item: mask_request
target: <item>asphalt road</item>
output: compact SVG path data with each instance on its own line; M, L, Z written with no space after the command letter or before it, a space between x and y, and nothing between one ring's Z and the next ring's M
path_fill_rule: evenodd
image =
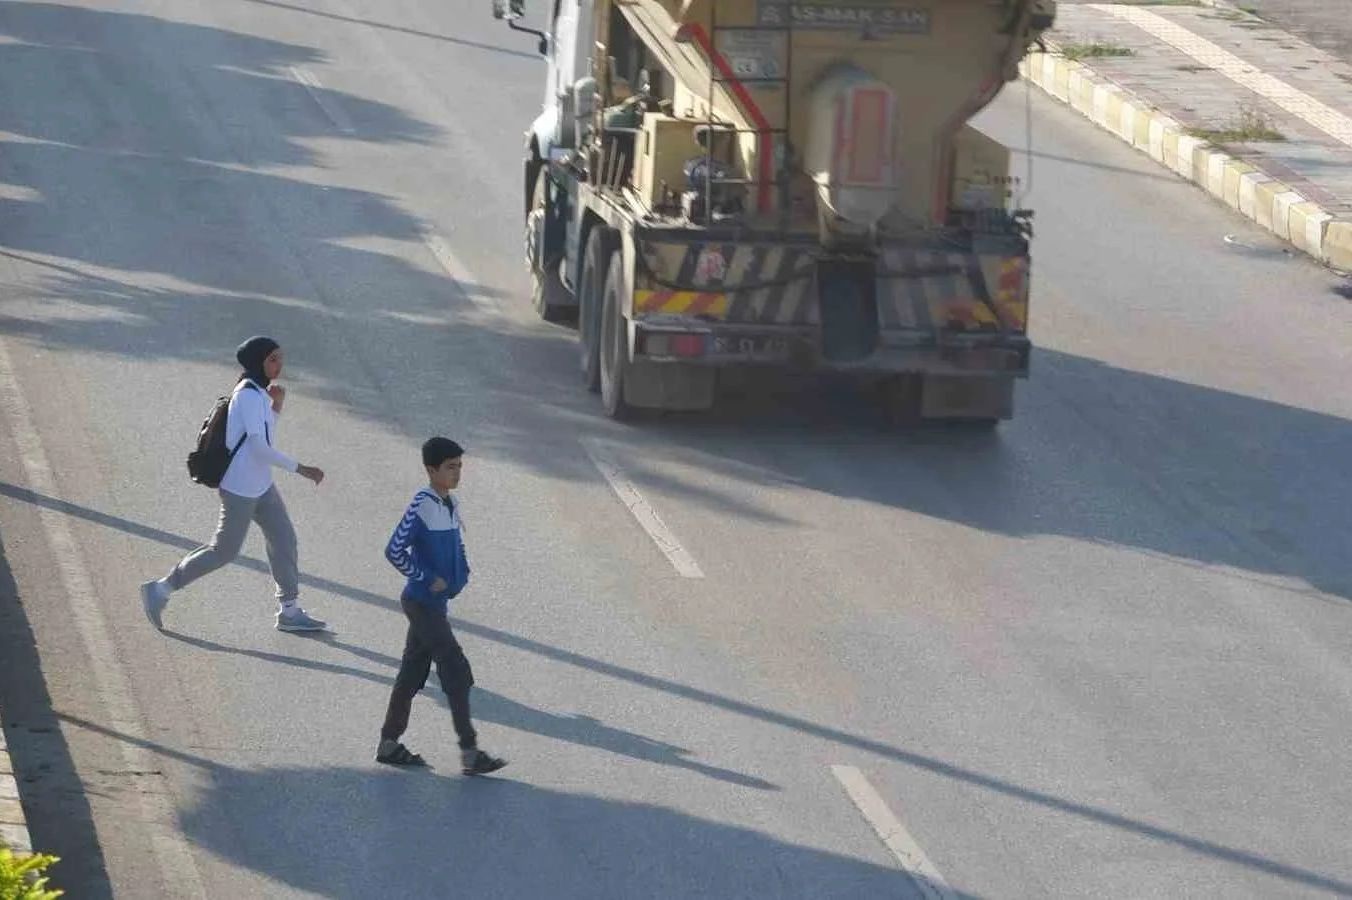
M1352 323L1347 283L1301 259L1074 115L1016 86L982 117L983 128L1021 147L1033 122L1036 374L1020 388L1018 417L990 436L943 429L893 433L849 390L831 383L749 388L713 414L615 426L580 387L572 334L532 320L519 259L519 144L540 99L541 62L480 6L405 0L127 0L0 5L0 344L18 386L0 391L0 701L38 844L67 857L55 874L77 896L344 897L917 897L830 767L858 769L957 897L1323 896L1352 893L1347 748L1352 742L1352 577L1347 573ZM324 640L277 634L259 537L238 565L174 597L163 636L142 619L135 589L211 532L215 498L186 480L181 459L209 402L232 382L234 344L259 331L286 347L290 393L278 444L330 473L318 490L296 477L281 482L300 534L306 605L335 626ZM479 682L475 703L483 745L513 760L500 780L458 777L450 717L432 691L418 700L408 741L438 767L422 774L380 770L370 759L404 629L382 547L420 478L416 444L442 430L469 446L463 500L476 579L453 613ZM584 449L599 442L699 565L703 579L681 578L616 496Z
M1299 36L1310 43L1334 54L1347 61L1352 61L1352 18L1345 0L1246 0L1233 4L1258 15L1281 28Z

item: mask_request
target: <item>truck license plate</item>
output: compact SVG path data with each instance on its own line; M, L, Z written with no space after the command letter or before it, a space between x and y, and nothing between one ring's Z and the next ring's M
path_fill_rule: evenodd
M713 342L713 354L717 356L748 358L779 359L787 357L789 348L787 339L781 337L780 336L715 336Z

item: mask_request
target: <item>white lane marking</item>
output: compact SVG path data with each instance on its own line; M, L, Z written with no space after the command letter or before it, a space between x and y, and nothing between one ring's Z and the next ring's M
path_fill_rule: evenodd
M498 308L487 298L480 295L478 291L465 287L466 284L477 285L477 281L466 266L461 262L444 238L433 232L426 232L424 236L424 243L442 267L455 282L461 293L477 308L482 312L495 315L499 314Z
M898 862L903 871L927 900L956 900L956 895L920 847L861 772L855 767L832 765L831 770L856 806Z
M119 662L93 583L68 523L60 512L40 505L38 513L57 567L57 574L94 676L96 695L105 714L104 724L130 739L117 742L128 771L145 772L156 770L149 751L140 742L145 740L126 673ZM201 878L187 843L180 832L165 783L160 790L137 788L144 824L150 833L153 853L164 881L165 896L206 898ZM30 406L19 387L6 343L0 338L0 410L7 421L31 490L54 497L60 497ZM139 598L122 598L118 605L141 620Z
M689 578L703 578L704 574L697 563L624 473L608 447L597 440L585 438L580 441L588 456L621 501L682 577Z
M340 106L328 97L323 86L318 77L308 70L291 66L290 71L294 79L303 86L311 97L339 131L344 134L354 134L356 130L351 120Z
M1275 77L1264 72L1235 55L1158 14L1133 6L1094 4L1093 9L1114 15L1142 29L1178 49L1187 55L1257 93L1347 146L1352 147L1352 119Z

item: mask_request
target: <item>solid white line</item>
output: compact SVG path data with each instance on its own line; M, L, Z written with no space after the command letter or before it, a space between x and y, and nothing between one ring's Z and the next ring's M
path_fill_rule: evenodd
M956 895L916 842L859 770L849 766L832 765L831 770L856 806L898 862L903 871L927 900L956 900Z
M481 312L496 315L501 312L491 301L474 290L465 287L465 284L477 284L477 280L451 249L447 241L435 232L427 232L424 236L424 243L442 267L455 282L463 295Z
M611 452L604 444L593 439L582 439L581 443L588 456L615 493L641 526L682 577L689 578L703 578L704 574L690 553L684 548L655 511L624 473Z
M1192 58L1262 96L1347 146L1352 147L1352 119L1307 94L1264 72L1235 55L1158 14L1133 6L1095 4L1093 8L1125 20L1178 49Z
M324 88L317 76L307 70L291 66L290 71L294 79L304 87L311 97L339 131L344 134L354 134L356 130L352 122L342 108L327 97L324 92Z
M57 567L56 573L94 676L96 695L105 714L102 723L128 737L117 742L126 768L134 772L149 772L156 768L148 751L138 742L144 739L129 683L114 649L96 591L65 516L42 505L37 510ZM169 801L167 784L160 784L158 791L143 783L136 791L141 803L143 824L149 830L153 852L164 880L165 896L206 898L196 865ZM0 407L14 440L30 489L49 496L60 497L30 406L18 385L12 360L4 340L0 338ZM120 606L139 619L141 615L139 598L123 598Z

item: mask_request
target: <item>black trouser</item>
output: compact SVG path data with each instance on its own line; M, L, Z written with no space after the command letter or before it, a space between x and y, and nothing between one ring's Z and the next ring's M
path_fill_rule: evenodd
M381 734L383 739L398 740L407 728L413 699L425 685L432 663L436 663L440 683L448 699L460 748L465 749L476 747L476 734L471 722L469 692L474 682L471 667L455 637L444 614L414 601L403 599L400 604L410 623L400 668L394 684Z

